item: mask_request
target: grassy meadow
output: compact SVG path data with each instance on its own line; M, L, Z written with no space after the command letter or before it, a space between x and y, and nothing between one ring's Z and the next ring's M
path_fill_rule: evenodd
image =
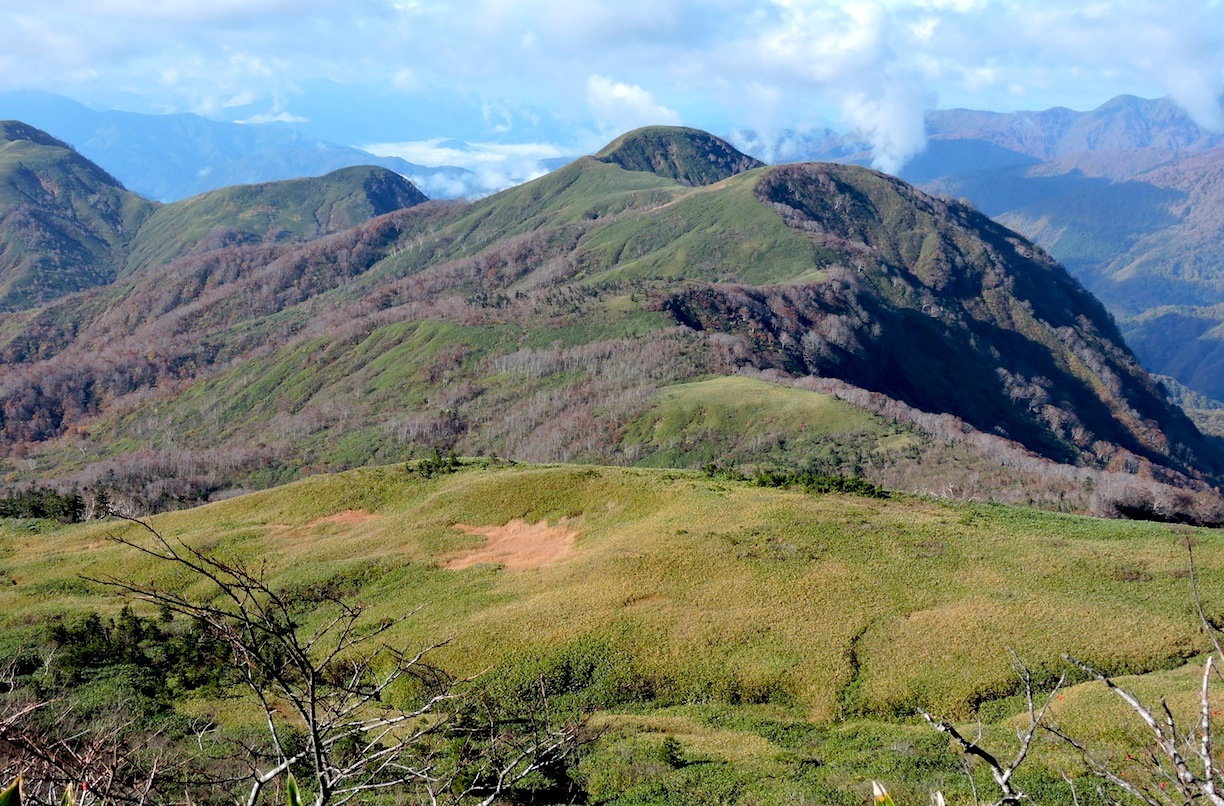
M916 706L959 720L983 719L989 746L1008 747L1011 722L1023 709L1009 652L1014 651L1045 684L1067 669L1059 654L1070 653L1112 674L1143 674L1136 685L1192 710L1196 670L1184 666L1205 649L1191 596L1185 539L1191 536L1209 615L1224 614L1224 544L1215 532L898 496L885 499L771 489L686 471L568 466L527 466L483 461L428 479L399 465L312 477L292 485L150 519L159 532L224 557L264 564L273 583L290 591L333 590L365 605L374 621L421 608L391 639L406 648L453 638L433 659L454 674L475 676L505 693L542 678L599 730L579 770L594 803L697 803L863 802L873 776L912 801L934 785L967 797L968 790L945 740L914 717ZM0 611L9 648L32 639L54 613L118 610L122 602L87 577L150 580L209 596L208 588L106 539L120 533L141 540L139 527L118 521L72 526L11 520L0 531ZM1079 734L1118 744L1134 739L1125 714L1098 685L1069 687L1056 705L1059 721ZM1059 801L1057 770L1071 762L1065 752L1044 744L1026 771L1032 793ZM499 559L458 568L508 524L518 531ZM679 741L680 754L662 744L668 735Z

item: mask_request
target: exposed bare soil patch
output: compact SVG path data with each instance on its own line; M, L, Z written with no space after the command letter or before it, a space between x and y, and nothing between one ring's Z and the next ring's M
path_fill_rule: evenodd
M517 570L539 568L558 562L572 553L577 531L570 529L567 520L563 518L551 528L546 520L531 525L521 519L515 519L502 526L472 526L464 524L455 524L456 529L470 535L480 535L488 538L485 544L450 560L442 566L447 569L459 570L483 563L497 563L508 569Z

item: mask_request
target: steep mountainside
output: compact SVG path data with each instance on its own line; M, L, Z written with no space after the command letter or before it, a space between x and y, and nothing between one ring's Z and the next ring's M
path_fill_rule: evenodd
M857 474L891 486L1171 518L1206 519L1216 500L1202 483L1221 471L1220 456L1138 367L1103 308L1043 252L964 205L932 198L893 178L862 168L811 164L730 172L753 161L691 131L650 129L628 135L595 157L473 204L403 209L311 242L209 245L85 295L0 321L0 431L16 478L58 475L90 488L108 484L142 506L163 506L239 485L260 486L304 473L451 449L531 460L698 466L708 463ZM1184 487L1172 499L1152 486L1158 479Z
M1220 260L1220 223L1224 218L1224 135L1202 128L1169 99L1147 100L1122 95L1087 113L1055 108L1039 112L995 113L945 109L927 115L928 147L905 166L900 175L935 194L969 199L984 212L1047 248L1117 316L1145 366L1212 397L1224 397L1224 382L1214 373L1196 368L1224 364L1224 346L1211 337L1184 342L1188 318L1212 325L1198 328L1200 333L1222 323L1212 312L1224 299L1224 265ZM864 163L870 160L869 147L850 138L832 139L822 132L797 151L807 157Z
M0 309L19 310L31 308L75 291L107 285L122 275L161 265L181 255L245 243L303 241L350 228L379 215L428 200L410 181L386 169L366 166L346 168L321 177L226 188L167 205L157 205L125 190L113 177L57 139L22 122L0 123L0 302Z
M788 166L772 170L756 190L797 228L812 233L822 262L841 281L815 287L827 301L808 312L799 307L801 330L790 328L791 343L778 345L810 374L831 374L927 411L950 411L981 430L1004 434L1043 454L1074 461L1101 441L1153 457L1194 443L1193 429L1172 410L1129 354L1104 308L1049 257L967 206L935 200L894 179L854 167Z
M13 121L0 122L0 310L34 305L70 292L111 282L125 262L128 243L153 210L153 205L123 188L119 182L60 141L28 125Z

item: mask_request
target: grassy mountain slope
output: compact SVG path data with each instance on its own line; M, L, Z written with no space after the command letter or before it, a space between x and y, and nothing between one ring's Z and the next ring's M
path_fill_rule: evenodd
M345 168L322 177L228 188L160 207L127 191L106 172L48 134L21 122L0 123L0 203L4 209L0 229L0 309L29 309L75 291L108 285L117 277L161 265L179 256L246 243L308 240L347 229L385 213L427 201L411 182L383 168L364 167Z
M983 211L1046 248L1111 309L1128 334L1135 334L1135 347L1145 366L1217 399L1224 391L1211 373L1194 371L1195 366L1219 364L1209 343L1198 342L1176 349L1180 331L1174 319L1149 311L1181 305L1193 319L1211 315L1207 311L1223 301L1219 253L1222 140L1219 134L1202 128L1169 98L1150 100L1121 96L1085 113L1064 109L1008 113L942 110L927 114L928 148L905 166L900 175L930 192L970 200ZM864 163L870 160L869 146L816 134L804 156ZM1162 321L1175 329L1162 334Z
M386 169L371 167L344 168L321 177L231 187L212 191L158 208L134 238L125 274L165 263L196 248L207 239L207 247L215 248L234 243L310 239L349 228L378 215L422 203L428 199L408 181Z
M1138 368L1100 306L1043 253L964 206L933 199L874 171L826 166L751 169L706 186L687 187L666 176L585 157L546 177L472 204L400 210L306 244L266 243L199 251L90 295L0 322L1 436L41 458L7 465L17 479L39 467L92 489L120 477L141 508L194 500L235 485L261 486L293 476L448 449L527 460L702 465L721 452L731 463L857 473L909 489L950 489L1071 509L1089 509L1109 485L1088 476L1107 468L1183 483L1217 468L1215 452ZM786 433L803 410L815 435L844 417L829 395L873 412L858 424L828 427L828 441ZM759 401L759 419L722 399L726 394ZM716 380L738 375L757 378L752 386ZM617 148L640 147L632 136Z
M983 719L989 746L1006 745L1012 718L1022 707L1008 653L1013 649L1044 682L1063 670L1059 652L1071 653L1115 674L1151 672L1175 709L1194 706L1194 678L1175 669L1204 648L1187 580L1185 550L1166 526L1069 517L986 505L804 494L676 471L500 465L427 478L400 465L326 476L153 520L163 534L226 556L260 557L270 585L307 600L324 592L363 602L372 621L425 606L388 639L405 648L454 637L434 659L456 674L480 674L497 690L543 681L559 704L574 696L603 731L586 751L584 782L609 800L656 776L678 789L644 802L703 801L701 781L729 786L730 802L862 802L862 786L874 776L907 794L938 785L968 798L956 761L914 716L915 705L958 719ZM119 603L81 577L123 576L181 586L183 577L104 539L115 532L142 539L133 526L113 522L78 527L9 523L0 528L0 610L6 644L35 639L31 625L54 614L95 608L114 613ZM1075 687L1057 707L1058 721L1082 737L1122 742L1124 721L1092 687ZM1199 582L1213 614L1224 577L1224 546L1213 531L1193 531ZM677 737L693 768L720 777L672 780L670 769L633 761L665 735ZM1041 741L1022 782L1056 781L1068 758ZM192 712L228 726L244 712L232 700L194 702ZM1059 802L1063 794L1038 795L1038 802Z
M762 162L743 154L721 139L699 130L665 126L652 126L631 131L616 139L594 155L594 159L619 165L627 170L648 172L672 179L685 186L699 186L712 184L739 173L763 166Z
M0 122L0 239L0 309L28 307L74 291L106 284L120 271L126 258L128 242L152 212L153 205L124 189L113 177L47 134L17 121Z

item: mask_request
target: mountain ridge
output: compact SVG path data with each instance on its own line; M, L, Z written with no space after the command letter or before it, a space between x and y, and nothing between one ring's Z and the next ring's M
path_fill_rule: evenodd
M0 230L0 306L18 310L47 303L63 295L108 284L127 274L161 265L207 242L214 248L237 243L310 239L344 229L395 209L424 203L428 198L399 174L373 166L343 168L325 176L226 188L165 205L154 204L125 189L118 180L60 140L23 122L0 122L0 204L7 204Z
M1150 100L1121 95L1086 113L1064 109L1007 113L941 109L927 114L927 148L904 166L899 175L935 194L967 199L989 215L1042 245L1108 306L1133 342L1144 365L1213 398L1224 398L1224 384L1215 373L1193 371L1201 361L1213 366L1224 362L1224 341L1197 335L1181 349L1166 348L1184 335L1186 319L1148 315L1149 311L1179 306L1190 319L1207 320L1224 300L1224 267L1216 257L1224 211L1220 165L1224 159L1224 134L1203 128L1169 98ZM871 161L870 147L855 136L831 137L828 132L817 132L809 139L791 137L789 157L859 163Z
M1133 498L1125 512L1204 520L1213 500L1206 484L1220 470L1219 456L1137 365L1102 308L1045 253L959 203L936 199L879 172L820 164L754 168L697 186L681 184L673 152L665 147L629 169L588 156L539 179L473 203L400 209L312 241L231 243L174 258L155 273L144 272L0 324L0 439L88 487L113 474L145 487L142 506L160 506L245 483L260 486L303 473L389 460L399 452L442 450L497 454L527 461L704 462L714 459L877 475L911 487L933 474L951 474L956 450L995 470L971 483L997 497L1025 493L1085 510L1098 493ZM780 428L795 391L814 401L840 395L880 419L846 419L836 407L812 407L839 422L826 443ZM721 405L717 397L733 387L699 381L745 374L767 380L759 419ZM687 129L652 133L661 142L698 142ZM1138 476L1185 487L1186 495L1160 491ZM738 426L697 425L726 416Z

